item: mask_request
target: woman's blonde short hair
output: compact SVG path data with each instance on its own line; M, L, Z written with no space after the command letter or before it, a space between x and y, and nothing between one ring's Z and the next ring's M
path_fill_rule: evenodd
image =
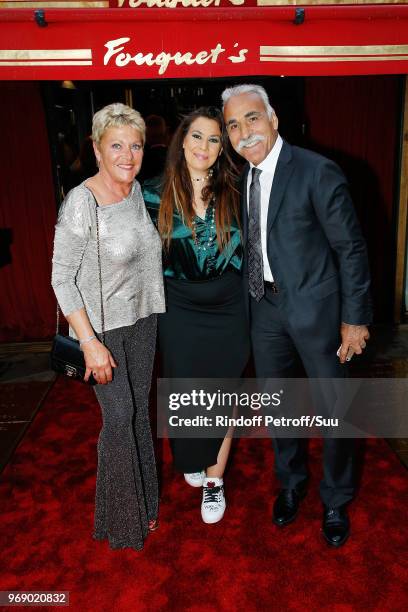
M130 126L136 129L141 133L143 144L145 143L145 138L146 130L145 123L140 113L128 106L121 103L114 103L104 107L94 115L92 125L92 138L95 143L99 144L106 130L112 127Z

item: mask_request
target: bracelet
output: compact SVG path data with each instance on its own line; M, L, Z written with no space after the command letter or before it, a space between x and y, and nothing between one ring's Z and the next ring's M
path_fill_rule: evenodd
M90 342L91 340L96 339L96 336L94 335L92 335L84 339L79 341L79 345L81 346L86 343Z

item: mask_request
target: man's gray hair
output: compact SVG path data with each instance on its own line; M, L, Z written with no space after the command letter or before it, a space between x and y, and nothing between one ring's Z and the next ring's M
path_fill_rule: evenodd
M223 111L226 104L231 97L236 96L247 93L252 93L258 95L262 100L264 104L269 118L271 118L273 114L275 114L274 110L269 101L268 95L266 91L262 86L255 84L242 84L227 88L223 91L221 95L223 104Z

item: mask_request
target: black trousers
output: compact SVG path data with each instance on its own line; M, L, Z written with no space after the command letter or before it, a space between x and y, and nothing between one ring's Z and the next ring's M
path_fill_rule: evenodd
M289 378L294 376L300 359L309 378L343 378L346 374L346 366L341 364L336 355L336 349L327 353L319 352L313 344L296 337L287 321L283 310L279 310L280 293L275 294L267 287L265 295L258 303L250 297L251 321L251 334L256 373L258 378ZM320 486L321 499L326 506L337 507L350 501L353 497L355 490L355 440L329 438L324 440L323 457L323 476ZM308 477L306 449L306 439L275 438L273 442L275 453L275 468L277 476L284 488L297 488L305 485Z
M156 341L157 314L151 314L132 325L107 331L105 335L105 342L119 366L115 368L112 382L106 385L96 385L94 389L102 411L103 423L98 442L98 469L97 473L94 533L96 539L108 539L111 549L130 547L138 550L143 548L143 542L148 534L148 521L158 517L158 490L155 459L149 417L149 395Z

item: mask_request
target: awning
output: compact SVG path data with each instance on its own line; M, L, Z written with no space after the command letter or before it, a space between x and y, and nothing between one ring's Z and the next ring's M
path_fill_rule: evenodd
M0 80L42 80L63 79L78 80L183 78L218 77L249 75L323 75L408 74L408 4L366 2L350 5L329 0L324 5L318 0L309 0L296 7L296 0L119 0L82 2L74 0L13 0L3 3L0 12Z

